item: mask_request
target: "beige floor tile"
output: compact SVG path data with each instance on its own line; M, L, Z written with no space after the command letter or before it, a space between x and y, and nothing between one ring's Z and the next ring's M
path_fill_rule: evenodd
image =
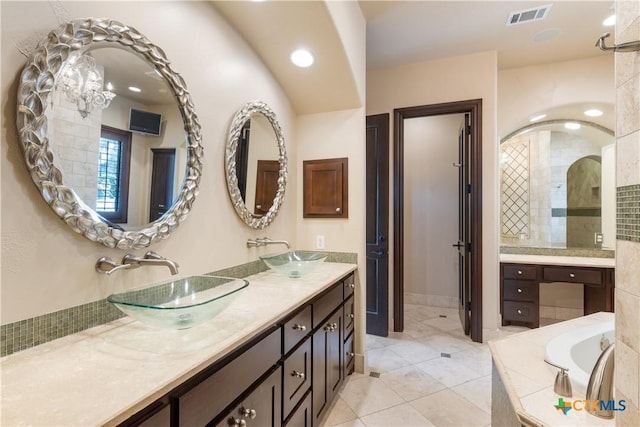
M464 383L451 389L452 390L480 408L488 413L491 413L491 389L492 385L491 380L491 374L478 379Z
M404 403L403 399L387 385L381 380L377 378L365 377L348 382L341 391L340 395L351 409L360 417Z
M413 407L410 404L406 403L363 417L362 420L367 427L408 427L429 426L433 426L435 425L423 416Z
M467 361L460 361L455 358L455 354L450 358L442 357L417 364L415 366L421 369L441 383L450 388L481 377L485 375L481 370L468 365Z
M325 420L323 424L324 427L328 427L337 425L342 424L353 421L358 419L357 415L340 396L339 396L328 410L328 415Z
M367 357L368 368L372 371L380 372L384 372L393 370L410 365L411 363L390 349L390 347L388 347L374 349L369 351Z
M443 333L442 333L428 337L423 337L416 340L427 345L439 353L443 352L452 354L460 351L472 349L475 347L469 338L462 339Z
M440 330L445 331L462 330L462 326L459 318L457 317L445 317L447 318L439 317L425 320L421 323L431 326Z
M411 364L419 363L433 358L440 357L440 353L431 346L424 342L414 341L406 341L389 346L388 349L396 353Z
M447 387L420 369L414 366L410 366L381 374L383 375L379 378L406 401L414 400L436 392Z
M412 406L426 418L435 425L440 426L484 426L490 423L490 414L482 410L475 405L463 399L453 391L447 389L411 402Z
M357 419L350 421L338 425L332 426L335 427L366 427L364 423L358 418L359 419Z

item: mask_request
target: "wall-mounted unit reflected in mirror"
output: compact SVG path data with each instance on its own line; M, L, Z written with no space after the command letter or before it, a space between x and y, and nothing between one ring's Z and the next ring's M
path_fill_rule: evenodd
M225 167L228 190L234 207L239 216L248 226L258 229L264 228L271 223L279 211L285 191L287 175L287 160L283 133L275 114L265 102L253 101L248 103L234 116L228 137L225 158Z
M501 245L549 248L582 248L613 249L615 245L615 143L613 131L590 121L578 120L548 120L529 125L510 134L501 141L500 152L501 180Z
M170 66L164 52L135 30L118 22L102 19L74 20L54 30L38 45L21 74L18 96L17 125L26 163L33 180L49 205L73 230L108 247L126 249L142 248L167 237L186 217L196 196L202 169L202 149L199 123L185 82Z

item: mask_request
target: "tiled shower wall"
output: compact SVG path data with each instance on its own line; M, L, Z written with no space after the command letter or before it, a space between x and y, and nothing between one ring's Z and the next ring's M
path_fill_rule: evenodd
M616 426L640 426L640 337L640 126L640 52L616 52L615 57L616 81L616 93L617 205L616 280L616 297L615 301L616 323L616 382L616 400L624 399L626 403L626 410L616 414ZM640 3L636 0L616 0L616 44L640 40Z

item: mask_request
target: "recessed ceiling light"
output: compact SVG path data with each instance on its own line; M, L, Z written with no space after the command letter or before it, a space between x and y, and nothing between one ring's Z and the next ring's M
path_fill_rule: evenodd
M541 114L531 117L529 121L531 122L535 122L540 120L546 117L546 114Z
M601 110L597 109L593 108L595 109L591 109L584 111L584 114L590 117L599 117L603 115L603 113Z
M614 14L615 15L611 15L605 19L602 23L603 26L608 26L606 27L614 26L616 21L616 15Z
M291 53L290 58L291 60L296 66L305 68L311 66L314 62L314 58L312 54L308 50L304 49L297 49Z
M137 87L133 86L129 86L128 88L130 91L138 93L141 92L141 89Z
M571 130L575 130L580 129L581 126L580 123L574 122L566 122L564 125L565 128Z

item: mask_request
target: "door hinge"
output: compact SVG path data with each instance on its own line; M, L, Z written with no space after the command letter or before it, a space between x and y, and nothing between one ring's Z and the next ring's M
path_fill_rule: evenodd
M470 135L471 135L472 129L471 125L467 125L466 130L467 134Z
M467 193L469 193L469 195L472 191L472 186L471 184L467 184Z
M467 245L467 251L470 252L471 252L471 247L472 249L471 242L468 242Z
M471 303L472 302L468 301L466 302L465 303L465 308L467 311L471 311Z

